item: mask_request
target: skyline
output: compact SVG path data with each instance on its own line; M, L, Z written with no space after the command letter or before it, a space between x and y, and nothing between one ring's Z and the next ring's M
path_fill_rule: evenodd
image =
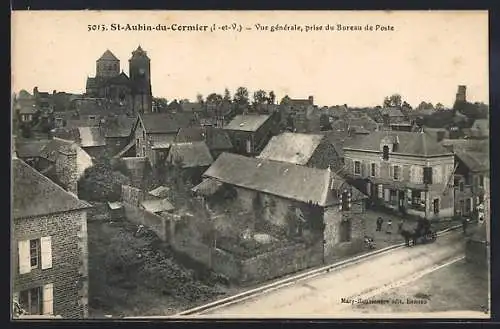
M85 92L85 78L95 75L95 61L109 48L120 60L121 69L128 74L128 59L139 44L151 58L151 68L153 96L174 99L189 99L195 102L198 92L205 97L212 92L223 93L227 87L232 93L240 86L248 87L250 99L255 90L274 91L278 101L287 94L292 98L306 98L312 94L317 105L324 106L347 104L351 106L374 106L382 104L384 97L397 93L415 108L420 102L442 103L446 107L452 107L458 85L467 85L467 100L488 103L488 17L486 11L451 12L252 12L74 12L12 12L12 88L16 93L23 89L31 93L35 85L42 91ZM288 23L293 24L373 24L394 25L396 32L256 32L135 32L90 32L86 30L88 24L136 23L161 24L208 24L219 21L236 22L243 25Z

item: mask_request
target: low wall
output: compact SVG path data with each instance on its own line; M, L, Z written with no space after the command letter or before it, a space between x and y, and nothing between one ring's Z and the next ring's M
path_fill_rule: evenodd
M131 222L143 225L154 232L162 241L169 241L170 235L170 225L169 220L163 217L157 215L135 206L124 202L123 205L126 219Z

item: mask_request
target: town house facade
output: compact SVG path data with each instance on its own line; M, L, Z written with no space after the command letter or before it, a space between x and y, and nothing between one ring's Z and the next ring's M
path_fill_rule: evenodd
M405 214L418 216L428 219L435 219L454 216L453 174L455 170L454 155L436 142L432 137L425 133L399 132L373 132L369 135L354 140L344 146L345 173L361 190L369 196L374 203L379 204Z
M16 313L21 309L30 316L60 316L64 318L84 318L88 316L88 257L87 234L87 209L91 207L88 203L80 200L73 194L66 191L21 160L14 157L12 161L13 177L13 201L11 245L12 254L11 265L13 306Z

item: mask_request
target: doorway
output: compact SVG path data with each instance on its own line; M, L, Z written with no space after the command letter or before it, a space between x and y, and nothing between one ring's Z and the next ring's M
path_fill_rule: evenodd
M433 202L433 208L434 214L439 214L440 206L440 204L439 199L434 199Z

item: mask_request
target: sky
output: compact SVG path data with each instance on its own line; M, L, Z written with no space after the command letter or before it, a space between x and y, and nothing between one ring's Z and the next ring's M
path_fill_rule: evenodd
M345 104L352 106L380 106L385 96L398 93L414 107L423 101L453 106L458 85L466 85L468 100L488 103L488 17L486 11L416 11L412 12L368 11L320 11L287 12L217 11L194 12L170 11L22 11L12 13L12 88L14 92L24 89L31 93L36 85L40 91L85 92L86 77L95 75L95 61L109 48L120 60L121 68L128 74L128 61L132 51L141 45L151 59L151 78L154 97L196 100L196 94L208 95L213 92L222 93L226 87L233 93L240 86L247 87L251 94L258 89L275 92L278 100L287 95L293 98L306 98L312 94L317 105L326 106ZM243 27L242 33L232 30L211 32L177 31L88 31L88 25L105 25L110 29L112 23L118 24L179 25L234 25ZM322 26L323 31L256 31L255 23L270 27L275 25ZM338 23L347 26L393 26L395 31L325 31L325 25L337 26Z

